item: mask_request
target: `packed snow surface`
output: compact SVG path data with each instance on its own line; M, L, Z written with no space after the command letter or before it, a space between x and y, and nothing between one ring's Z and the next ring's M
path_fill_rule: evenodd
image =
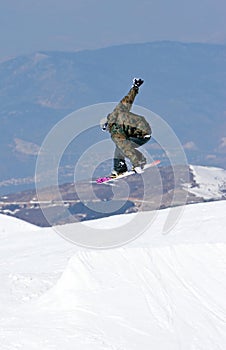
M175 227L166 235L162 235L162 227L170 209L159 211L155 221L142 236L129 244L119 248L104 250L93 250L78 247L64 240L51 229L40 229L17 220L18 231L14 225L14 219L1 215L0 278L0 338L1 350L73 350L151 350L226 350L226 278L225 274L226 262L226 201L220 201L186 206L182 216ZM93 225L110 227L128 220L128 214L94 221ZM147 211L141 215L150 215Z

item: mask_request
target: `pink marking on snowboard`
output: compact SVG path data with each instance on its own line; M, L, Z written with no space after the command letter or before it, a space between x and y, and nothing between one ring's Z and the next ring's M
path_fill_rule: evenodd
M97 183L102 183L110 180L112 178L108 177L101 177L97 179L96 182Z

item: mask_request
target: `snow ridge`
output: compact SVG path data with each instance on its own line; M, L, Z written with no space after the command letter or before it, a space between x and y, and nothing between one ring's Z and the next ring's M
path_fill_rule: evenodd
M226 170L221 168L201 166L197 166L191 165L190 168L192 172L194 177L195 185L189 188L189 192L199 197L202 197L207 200L214 199L219 199L226 198Z
M117 249L97 250L82 249L72 245L55 234L51 228L18 233L16 230L3 236L0 251L1 312L0 323L1 327L0 335L1 349L6 350L56 350L61 349L72 350L76 348L84 350L148 350L152 349L161 350L224 350L226 346L226 304L225 300L226 278L224 273L226 266L226 237L225 233L226 221L226 200L186 206L182 218L168 235L161 235L161 229L170 209L159 211L155 223L147 229L144 235L126 246ZM95 225L112 226L115 220L123 221L124 215L98 220ZM10 222L13 218L5 217Z

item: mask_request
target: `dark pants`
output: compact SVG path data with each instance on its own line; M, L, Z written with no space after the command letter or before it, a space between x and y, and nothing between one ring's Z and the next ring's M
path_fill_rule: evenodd
M141 138L129 137L128 139L128 143L129 141L135 153L138 162L139 163L134 165L146 164L146 159L142 153L137 150L137 148L143 145L149 141L151 139L149 138ZM116 146L115 152L114 155L114 170L119 173L127 171L127 166L125 160L125 156L123 152L120 148Z

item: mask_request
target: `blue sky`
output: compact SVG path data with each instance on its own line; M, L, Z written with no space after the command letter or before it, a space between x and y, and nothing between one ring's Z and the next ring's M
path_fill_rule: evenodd
M65 0L0 0L0 61L12 56L44 50L67 50L71 51L85 49L91 49L126 43L145 42L160 40L170 40L190 42L226 43L226 27L225 23L226 11L226 0L192 0L188 1L178 0Z

